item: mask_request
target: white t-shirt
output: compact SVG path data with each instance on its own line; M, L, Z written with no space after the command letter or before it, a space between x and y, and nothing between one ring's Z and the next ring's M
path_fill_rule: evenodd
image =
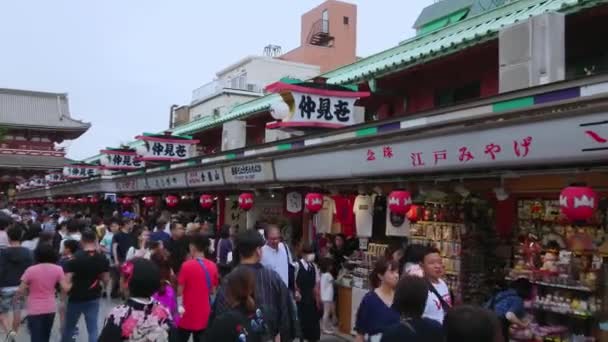
M435 294L430 290L427 300L423 317L435 320L442 324L446 313L443 309L441 303ZM438 283L432 284L436 290L451 307L452 304L449 289L447 285L444 281L440 279Z
M353 211L355 215L357 235L359 237L372 237L373 213L373 202L371 197L367 195L360 195L356 197L353 208Z
M403 219L403 223L399 226L394 225L391 219L391 215L390 210L387 210L386 219L386 235L389 236L408 237L410 229L410 223L406 216Z
M333 219L335 210L335 201L331 197L325 196L323 198L323 206L321 210L315 215L314 220L314 224L316 228L316 233L331 233L331 228L333 223Z
M265 244L262 248L262 253L261 264L265 267L273 270L278 273L281 278L284 282L287 287L289 279L288 262L288 256L287 252L286 247L283 243L279 243L278 250L276 250L269 246Z
M149 249L135 249L134 247L130 247L126 255L126 261L130 260L134 258L139 258L150 259L151 253Z
M60 248L59 252L61 256L62 255L65 247L64 246L66 240L73 240L80 241L81 239L81 234L79 233L70 234L68 233L62 240L60 243Z
M334 286L333 281L334 279L331 273L328 272L321 274L320 285L321 298L322 302L333 302L334 300Z

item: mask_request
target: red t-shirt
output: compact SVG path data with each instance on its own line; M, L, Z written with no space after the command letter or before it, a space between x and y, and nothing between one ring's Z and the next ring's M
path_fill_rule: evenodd
M179 285L183 287L183 304L185 311L179 322L178 326L183 329L195 331L206 329L211 311L209 299L210 291L218 286L219 282L218 270L215 263L206 259L202 259L207 269L211 281L212 289L209 289L207 285L207 279L203 268L195 258L184 262L179 272L178 281Z
M355 219L353 211L355 196L344 196L338 195L333 197L335 204L335 209L336 213L335 219L340 223L342 228L342 232L346 237L350 237L355 236Z

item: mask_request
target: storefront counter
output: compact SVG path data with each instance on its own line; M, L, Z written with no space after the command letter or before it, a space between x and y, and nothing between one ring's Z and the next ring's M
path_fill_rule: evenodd
M343 282L337 282L338 299L337 304L338 328L341 333L349 335L355 335L354 328L356 318L356 314L360 304L364 296L369 290L351 286L353 285Z

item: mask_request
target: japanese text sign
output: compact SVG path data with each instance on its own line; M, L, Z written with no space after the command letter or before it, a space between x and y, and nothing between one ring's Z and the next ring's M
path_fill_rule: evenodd
M354 116L354 104L357 98L348 98L292 92L296 106L295 112L283 119L283 123L288 123L292 125L296 123L300 126L308 126L336 128L352 125L355 123Z
M64 166L63 170L63 174L65 178L72 179L82 179L99 175L99 167L95 166L85 165L80 165L76 164L74 165L68 165Z
M251 163L224 167L224 177L227 183L235 184L236 183L248 183L270 181L274 181L274 173L271 162L259 162L255 163Z
M104 169L113 170L133 170L145 167L145 162L138 159L135 150L130 151L112 150L102 150L101 152L103 155L100 162Z
M138 156L138 160L142 161L173 162L185 160L194 157L198 140L186 139L180 139L170 136L163 137L155 136L144 136L137 136L136 139L144 141L144 144L136 148Z
M274 160L278 180L300 180L316 178L335 178L403 173L417 173L438 171L537 165L561 163L586 162L608 158L608 113L597 114L506 126L479 131L448 134L416 140L412 140L382 144L342 151L336 151L307 156L295 157Z
M186 180L188 187L199 187L217 185L224 185L224 177L221 168L216 168L214 169L196 170L187 172L186 176Z
M148 189L156 190L159 189L187 188L186 177L185 173L177 173L175 174L171 174L159 176L147 177L147 181Z
M65 179L62 173L60 172L54 172L45 176L45 179L48 184L60 183L65 181Z

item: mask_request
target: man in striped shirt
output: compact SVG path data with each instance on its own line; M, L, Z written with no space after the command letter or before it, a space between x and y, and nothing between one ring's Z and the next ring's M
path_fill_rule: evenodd
M279 275L274 271L265 267L260 263L262 251L262 247L266 244L263 238L257 230L246 230L238 235L236 241L236 250L239 254L240 260L238 267L247 267L255 274L255 296L256 306L262 310L267 327L269 335L273 341L290 341L293 339L295 330L294 328L295 314L292 309L291 301L289 291ZM224 283L219 288L215 301L212 320L230 309L225 296Z

